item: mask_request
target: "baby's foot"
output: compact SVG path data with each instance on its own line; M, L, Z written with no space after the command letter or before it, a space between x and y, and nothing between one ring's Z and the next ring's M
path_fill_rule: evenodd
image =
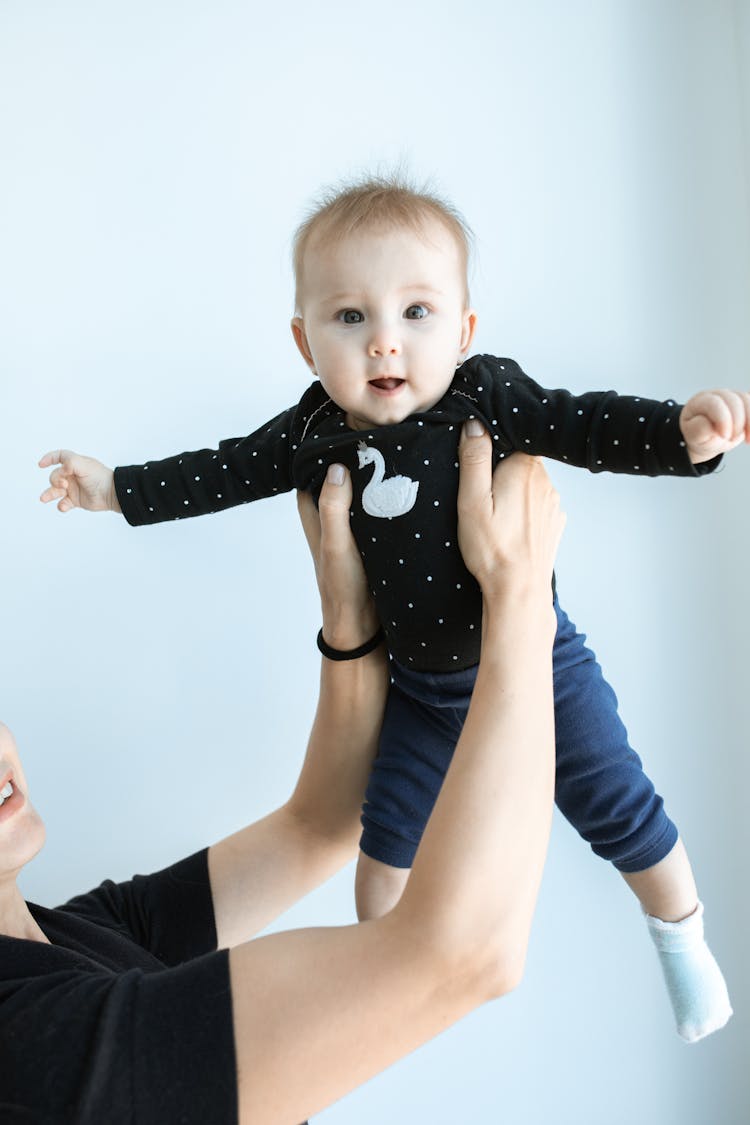
M646 914L647 924L658 953L680 1036L687 1042L695 1042L724 1026L733 1013L723 975L704 938L703 905L700 901L695 911L682 921L671 923Z

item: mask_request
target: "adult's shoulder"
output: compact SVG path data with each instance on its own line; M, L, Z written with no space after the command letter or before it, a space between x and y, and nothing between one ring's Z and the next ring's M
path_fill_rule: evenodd
M99 928L102 935L109 930L121 935L168 965L175 965L208 952L216 947L216 934L208 868L208 853L206 848L151 874L137 874L122 882L106 880L94 889L70 899L58 908L55 915L81 919Z
M174 967L145 970L137 965L113 964L107 959L37 942L15 942L20 958L12 977L4 955L6 939L0 939L3 966L0 975L0 1120L6 1121L4 1100L26 1114L21 1120L40 1122L74 1121L82 1125L132 1125L160 1125L163 1121L197 1122L236 1122L236 1067L232 1020L228 951L220 950Z

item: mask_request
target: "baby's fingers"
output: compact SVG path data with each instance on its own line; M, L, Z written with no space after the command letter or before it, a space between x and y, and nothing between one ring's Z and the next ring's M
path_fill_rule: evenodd
M68 450L60 449L58 450L50 451L43 455L38 464L40 468L45 468L55 464L61 464L66 458L74 455Z
M733 442L737 442L746 438L748 426L747 403L750 397L743 392L730 390L724 390L717 393L724 408L724 424L721 435ZM728 425L726 420L728 415Z
M724 389L714 392L710 397L711 409L707 411L716 430L732 449L741 442L750 442L750 392Z
M44 490L41 494L39 498L42 503L47 503L67 497L67 487L51 486Z
M750 391L740 392L740 396L744 409L744 437L746 442L750 443Z
M688 438L695 445L707 444L716 436L735 446L739 441L750 439L750 393L726 389L698 393L686 405L686 425L690 427Z
M49 476L50 485L40 496L40 500L44 503L60 499L68 494L68 490L69 482L62 468L56 468Z

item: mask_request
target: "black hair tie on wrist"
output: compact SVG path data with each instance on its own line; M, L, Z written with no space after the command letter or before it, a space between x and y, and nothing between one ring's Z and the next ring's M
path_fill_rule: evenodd
M322 627L317 636L317 646L319 650L326 658L336 661L353 660L368 654L378 647L384 639L384 632L381 625L373 637L357 648L350 650L344 651L333 648L327 644L323 637Z

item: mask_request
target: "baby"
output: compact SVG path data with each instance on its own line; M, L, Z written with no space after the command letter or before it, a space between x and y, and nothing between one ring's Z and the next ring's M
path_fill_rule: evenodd
M483 355L467 359L478 320L467 293L468 229L452 205L394 179L362 181L326 196L297 231L294 254L296 307L291 329L300 352L316 379L298 402L247 437L222 441L218 447L113 470L64 449L44 455L41 467L57 465L41 498L65 512L75 507L121 512L133 526L210 513L296 488L318 493L330 463L347 465L353 480L352 524L390 652L392 682L378 753L366 793L355 891L360 919L383 914L397 902L467 713L479 656L482 604L478 586L465 568L457 545L456 510L459 433L467 419L478 420L491 435L497 461L519 450L600 472L698 477L714 469L724 453L750 437L750 393L725 391L697 393L685 406L604 392L579 395L540 387L512 360ZM557 756L556 803L597 854L614 863L640 901L664 971L680 1036L693 1042L723 1026L732 1014L724 978L703 937L703 913L685 848L626 736L613 691L553 592L558 628L553 652ZM321 649L334 659L354 656L328 649L321 637Z

